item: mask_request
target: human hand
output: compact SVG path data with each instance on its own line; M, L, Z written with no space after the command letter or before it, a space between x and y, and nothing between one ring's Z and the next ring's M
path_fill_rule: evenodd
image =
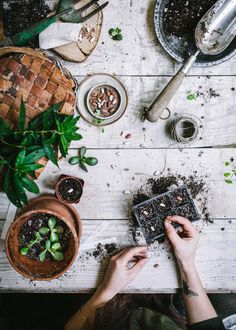
M103 296L106 301L108 301L111 299L124 288L133 280L148 261L147 254L148 250L146 246L142 247L137 247L127 248L111 258L106 274L102 283L98 289L99 293Z
M166 230L166 234L170 241L173 247L175 255L177 259L180 266L187 265L187 267L195 265L194 264L195 255L199 239L199 233L196 228L195 229L188 219L178 216L168 216L165 220L164 224ZM180 224L182 226L182 230L179 234L171 224L172 222Z

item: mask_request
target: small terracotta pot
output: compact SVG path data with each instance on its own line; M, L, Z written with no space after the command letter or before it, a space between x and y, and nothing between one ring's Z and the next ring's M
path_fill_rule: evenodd
M55 188L55 194L58 199L64 203L69 204L75 204L79 203L80 200L83 193L84 180L80 178L79 178L72 176L62 175L60 176ZM69 179L71 179L77 181L79 184L80 189L80 193L79 197L75 200L71 201L63 198L63 197L60 192L60 186L63 182L64 181Z
M11 225L7 233L6 240L6 252L9 262L16 271L22 275L32 280L36 280L40 281L45 280L51 280L59 277L69 269L73 263L77 255L80 240L82 232L82 226L80 218L76 210L71 206L63 204L54 197L39 197L32 202L27 208ZM19 236L22 226L34 215L39 214L40 213L46 213L56 217L65 223L70 231L70 236L68 240L68 245L67 249L64 253L64 261L46 261L42 262L31 259L27 256L20 255L20 247Z

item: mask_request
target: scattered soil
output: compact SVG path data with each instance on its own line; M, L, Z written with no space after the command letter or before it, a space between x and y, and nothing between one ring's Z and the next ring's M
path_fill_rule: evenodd
M94 258L95 260L100 262L106 259L108 255L110 257L118 253L118 248L116 244L115 243L111 243L103 245L100 242L93 251L89 251L85 253L85 256L86 260L91 259L89 258Z
M77 202L80 198L82 194L82 188L80 182L77 180L73 178L66 178L60 182L58 189L58 191L62 199L69 202Z
M20 1L10 0L3 0L3 19L5 36L10 36L24 29L46 17L49 14L50 10L49 6L45 2L45 0L29 0L31 1L25 0ZM38 48L39 46L38 37L33 38L27 45L34 48Z
M31 240L35 240L35 235L34 233L38 231L41 227L47 227L49 218L53 216L45 213L40 213L33 216L23 225L19 235L20 248L27 246ZM44 237L42 241L36 244L30 249L29 249L28 257L34 260L39 261L39 256L41 252L45 249L45 244L48 239L50 234L42 235ZM57 219L57 225L63 227L63 233L59 235L59 241L61 245L61 252L66 251L68 244L68 240L70 236L70 230L63 221ZM49 261L53 260L50 253L47 252L45 260Z
M117 90L113 87L108 85L103 85L105 86L100 86L94 89L90 95L89 101L90 107L90 108L95 116L101 118L107 118L111 116L117 112L119 108L120 104L120 95Z
M136 218L142 230L147 242L151 242L165 235L164 222L165 218L169 215L179 215L189 219L191 221L195 221L199 219L195 206L185 187L175 189L172 193L172 191L167 192L163 195L157 196L150 200L145 202L138 206L134 207L133 211ZM179 225L174 225L175 228Z
M199 21L202 17L211 7L217 0L169 0L164 10L163 22L163 26L164 32L167 36L173 36L179 38L179 39L184 38L191 41L193 40L194 34L195 29Z

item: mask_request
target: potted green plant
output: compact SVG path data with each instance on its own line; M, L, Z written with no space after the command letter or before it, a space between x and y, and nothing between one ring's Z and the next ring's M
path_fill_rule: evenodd
M71 141L79 140L83 137L77 133L78 129L77 124L79 117L74 117L71 115L60 114L58 111L62 104L61 102L53 106L49 109L33 119L27 125L26 120L26 113L23 99L21 103L17 129L12 130L2 118L0 118L0 172L2 179L2 188L11 202L18 207L22 207L27 201L26 190L36 194L39 194L39 189L34 180L36 176L36 171L43 169L44 165L40 164L40 160L45 157L58 166L57 156L59 151L62 157L66 157Z

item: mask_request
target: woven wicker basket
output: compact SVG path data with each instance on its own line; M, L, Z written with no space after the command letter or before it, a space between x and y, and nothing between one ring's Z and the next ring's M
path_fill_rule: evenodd
M36 116L58 102L64 101L59 112L67 114L73 114L76 102L76 93L78 86L77 82L66 69L61 66L58 60L50 57L39 51L28 48L8 47L0 48L0 117L4 119L10 127L15 127L18 120L21 98L25 100L26 116L26 120L29 121ZM42 158L38 162L44 165L48 162L46 158ZM35 173L37 178L42 171L38 171Z
M62 68L58 61L45 55L42 52L28 48L8 47L0 48L0 117L5 119L12 128L18 120L21 97L24 99L26 106L26 115L28 121L58 102L65 101L60 110L61 113L72 114L74 109L76 98L75 94L77 85L75 79L73 79L69 72Z

